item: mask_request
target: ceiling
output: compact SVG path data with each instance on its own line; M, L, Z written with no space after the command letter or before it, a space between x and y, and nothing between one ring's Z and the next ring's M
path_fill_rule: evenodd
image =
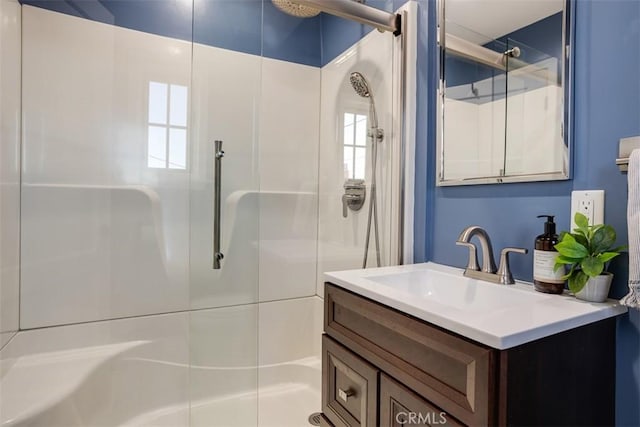
M480 44L485 44L491 39L498 38L563 10L564 0L445 0L445 12L447 23L447 32L451 32L468 40ZM466 31L458 26L464 27L470 31ZM449 25L450 21L456 25Z

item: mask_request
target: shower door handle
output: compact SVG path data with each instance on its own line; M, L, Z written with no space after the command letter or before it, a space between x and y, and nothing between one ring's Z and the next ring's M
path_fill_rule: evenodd
M221 269L221 261L224 257L220 249L221 231L221 179L222 159L224 156L224 152L222 149L222 140L215 140L214 145L214 199L213 203L214 207L213 240L213 269Z

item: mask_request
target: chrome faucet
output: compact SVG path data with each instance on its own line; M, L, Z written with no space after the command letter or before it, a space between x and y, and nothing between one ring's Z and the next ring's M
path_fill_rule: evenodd
M528 249L509 247L505 248L501 251L500 264L499 268L496 270L491 242L489 235L481 226L471 226L464 229L459 236L456 242L457 245L466 246L469 250L469 260L464 272L464 276L476 279L484 280L501 284L514 284L515 282L510 270L508 253L512 252L524 254L528 253ZM477 256L477 247L470 241L473 236L478 236L482 251L482 269L479 268Z

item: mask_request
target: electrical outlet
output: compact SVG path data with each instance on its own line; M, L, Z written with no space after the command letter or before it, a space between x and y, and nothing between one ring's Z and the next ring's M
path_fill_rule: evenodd
M604 223L604 190L581 190L579 191L573 191L571 199L571 229L575 228L574 218L576 213L579 212L585 215L588 219L590 225Z

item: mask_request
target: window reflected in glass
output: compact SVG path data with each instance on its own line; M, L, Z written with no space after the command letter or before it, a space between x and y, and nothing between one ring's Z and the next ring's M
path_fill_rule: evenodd
M367 116L358 113L346 112L343 116L343 134L344 156L344 179L365 179L366 161L367 125Z
M187 128L188 106L188 90L186 86L157 82L149 82L148 129L147 164L148 168L171 169L187 169Z

